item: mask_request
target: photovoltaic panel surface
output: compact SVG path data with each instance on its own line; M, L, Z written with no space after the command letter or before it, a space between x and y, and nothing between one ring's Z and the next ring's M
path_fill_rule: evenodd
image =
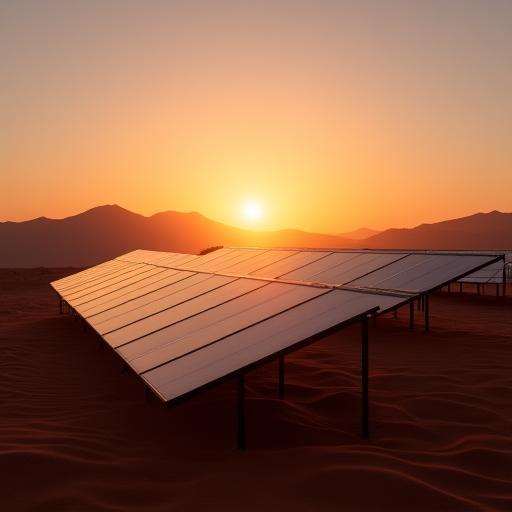
M184 278L185 273L177 270L169 269L162 269L162 272L143 279L124 288L112 292L102 297L93 300L86 304L75 307L85 318L122 304L140 296L157 290Z
M361 294L355 298L355 293L339 290L326 290L309 301L303 302L232 334L226 335L221 330L210 336L201 336L198 341L194 337L189 338L197 343L187 343L165 353L164 359L170 357L169 361L151 370L142 371L141 375L148 384L163 400L168 401L190 392L296 344L322 333L346 320L354 318L368 310L373 301L371 296ZM140 360L135 359L132 364L145 368L154 365L154 361L143 356Z
M468 254L409 253L402 251L356 251L244 248L226 248L201 256L151 251L134 251L111 261L57 281L51 285L102 337L163 400L172 400L324 332L377 310L386 311L402 305L418 296L496 260L496 255Z
M370 273L358 279L352 280L351 285L382 289L400 290L415 293L425 292L451 281L480 266L492 262L493 258L485 255L469 255L411 254L383 268Z

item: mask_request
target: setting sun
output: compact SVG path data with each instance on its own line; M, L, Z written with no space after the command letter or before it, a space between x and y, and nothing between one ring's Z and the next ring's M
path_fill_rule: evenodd
M264 213L262 204L257 201L249 201L244 203L242 209L244 218L249 221L254 222L258 221L262 218Z

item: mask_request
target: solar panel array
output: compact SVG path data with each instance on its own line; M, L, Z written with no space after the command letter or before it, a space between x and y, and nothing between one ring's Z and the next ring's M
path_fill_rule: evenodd
M497 262L467 276L459 280L459 282L481 284L502 284L504 280L504 272L506 281L512 281L512 251L506 251L504 261ZM489 254L486 250L481 252L485 254Z
M376 297L370 294L299 284L292 284L252 278L222 276L206 271L215 259L212 255L201 260L202 271L178 270L141 262L145 260L162 260L161 255L139 253L130 255L131 261L114 260L53 283L53 287L88 323L141 377L164 401L169 401L324 331L375 310L378 306ZM187 264L188 257L164 255L164 261L179 260ZM402 301L401 297L388 297L389 305ZM243 258L234 258L241 264Z
M55 290L124 360L162 400L169 401L184 395L304 341L373 312L391 310L434 288L497 260L493 255L421 254L390 252L226 248L201 256L150 251L136 251L51 283Z

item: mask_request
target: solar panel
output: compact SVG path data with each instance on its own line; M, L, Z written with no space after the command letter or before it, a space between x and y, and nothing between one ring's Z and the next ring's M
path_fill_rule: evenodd
M126 264L105 270L98 273L85 276L78 280L72 283L68 283L58 289L69 294L73 292L115 277L132 271L139 268L144 268L145 264L127 263Z
M131 253L126 254L119 257L122 260L148 264L160 259L163 257L170 257L176 255L180 253L168 253L157 251L143 250L139 250Z
M321 260L283 276L284 279L290 278L324 283L345 284L357 278L387 265L404 257L402 254L362 253L333 253L333 254Z
M236 249L229 252L224 252L216 258L213 258L202 266L197 267L193 261L191 265L196 269L211 272L222 272L224 269L237 263L253 259L263 252L254 250L249 251Z
M362 436L368 437L368 315L391 310L410 302L410 325L413 326L413 301L421 297L425 304L425 327L428 331L428 293L451 281L476 272L489 282L501 268L496 255L389 251L328 251L270 249L226 248L201 256L151 251L135 251L52 283L62 300L66 301L124 360L161 399L167 402L183 397L234 374L238 374L238 447L245 447L243 400L245 370L279 355L279 394L284 390L284 353L310 342L356 320L361 321L361 398Z
M211 252L205 255L199 257L194 260L182 262L177 265L182 269L205 270L205 266L213 260L217 260L226 257L230 257L230 255L235 254L237 250L231 249L219 249L219 250Z
M401 251L327 251L227 248L200 256L150 251L136 251L56 282L53 286L164 400L171 400L286 348L378 308L382 312L395 308L434 288L496 260L496 254L413 253ZM307 282L327 283L332 286L313 286ZM401 293L392 293L381 290L396 290Z
M130 308L127 312L122 306L110 310L110 315L117 314L104 321L97 317L91 317L91 325L96 328L99 333L104 334L124 327L127 329L122 333L129 333L137 327L128 327L136 322L156 314L166 309L191 299L203 293L205 293L234 280L234 278L205 274L198 274L186 280L180 281L152 294L152 297L144 297L143 301L134 300L126 305ZM145 302L145 305L140 305L139 302Z
M69 290L86 282L94 280L105 276L109 276L116 271L132 267L137 264L130 262L115 261L112 265L104 266L102 265L85 270L74 275L69 278L64 278L54 282L53 287L58 290L64 291Z
M224 277L225 285L221 285L217 279L216 288L211 288L203 293L195 295L186 300L176 301L164 309L127 326L103 335L105 340L114 347L131 342L139 338L145 337L143 344L150 344L150 339L158 339L167 336L165 329L174 324L190 316L194 316L193 322L195 326L200 320L196 315L203 313L211 308L215 307L214 315L220 314L238 301L232 300L268 284L262 281L248 280L227 281ZM215 281L214 277L207 282Z
M249 272L250 275L263 277L276 278L283 276L294 270L300 269L313 262L321 259L331 254L330 252L310 251L299 251L288 257L269 264L259 269Z
M315 276L320 273L339 265L345 264L351 260L357 257L358 253L340 252L333 252L324 258L319 259L307 265L283 275L283 279L295 280L311 282L315 281Z
M153 264L163 266L168 266L170 267L175 266L201 258L200 256L187 254L181 254L178 253L169 255L168 254L162 258L156 259L153 262Z
M263 277L277 278L285 280L324 283L353 286L364 286L369 288L395 290L405 293L425 293L458 278L467 273L467 269L477 268L499 258L500 252L482 251L413 251L399 250L345 249L319 250L297 249L298 253L288 258L284 258L279 266L269 265L251 274ZM411 264L411 272L423 273L420 267L416 268L417 260L407 258L414 255L424 266L424 275L411 280L403 273L407 264ZM402 274L393 280L379 279L388 274ZM236 248L242 251L250 252L255 249ZM403 259L404 264L390 265ZM281 249L284 253L288 249ZM512 252L509 257L512 261ZM380 270L379 274L373 272Z
M249 259L242 261L236 262L222 269L221 271L226 273L240 275L246 275L253 271L256 271L261 268L289 257L295 253L295 251L270 250L268 251L262 252Z
M152 267L148 266L144 271L138 272L129 276L123 276L125 279L120 279L106 283L102 286L95 289L91 289L83 290L80 296L74 296L68 301L75 307L82 306L90 303L98 299L104 300L111 295L109 294L122 292L133 285L137 285L147 279L154 276L160 276L166 269L159 267Z
M487 284L485 283L494 284L502 284L504 280L509 281L512 277L512 251L505 251L504 256L504 261L500 261L484 268L476 272L472 273L461 279L458 281L464 283ZM488 251L482 251L482 254L488 254Z
M117 265L101 266L101 277L83 282L62 297L69 302L86 301L76 306L90 325L146 380L145 374L161 396L168 392L170 384L166 381L160 391L156 380L170 377L168 373L177 363L206 350L215 345L223 349L244 333L249 335L240 339L239 346L247 355L265 353L277 342L276 333L283 333L279 342L282 346L292 346L305 333L317 333L319 329L326 329L378 307L378 302L385 302L387 306L400 303L405 298L349 291L272 281L259 278L241 278L225 275L171 269L142 263L135 263L120 273ZM226 251L217 258L209 257L203 268L217 260L218 264L246 271L275 264L297 255L296 251L238 251ZM274 326L277 317L284 322L284 330L273 327L267 330L268 340L262 339L259 349L251 341L258 332L263 332L267 322ZM140 262L149 256L142 251L130 256ZM307 257L295 261L299 265L311 260ZM316 308L309 305L325 296L330 298L316 303ZM150 254L151 261L162 261L154 254ZM214 378L223 376L217 367ZM111 268L113 277L102 272ZM211 373L218 361L212 361ZM178 262L178 257L173 255L168 257ZM235 367L232 359L229 364L230 369ZM178 396L175 389L169 396ZM100 275L93 271L88 277Z
M190 350L196 350L215 339L228 335L271 316L278 312L325 293L326 289L271 283L264 286L260 286L253 291L198 314L168 327L148 334L120 349L120 353L138 356L136 361L131 359L132 366L138 371L146 370L175 357L179 357ZM105 340L110 343L113 339L106 335Z
M488 283L499 284L503 282L503 264L502 262L491 265L471 274L464 278L459 279L459 282L476 283Z
M95 292L99 291L103 294L103 290L118 286L119 283L130 282L131 278L136 278L141 275L145 275L151 272L162 270L160 268L142 264L131 267L126 271L108 278L104 277L98 280L88 282L69 291L66 291L68 300L68 302L75 302L78 304L82 303L81 298L93 295Z
M162 282L156 282L146 288L141 286L140 288L130 293L127 297L123 297L119 300L114 299L102 305L100 310L86 310L85 317L95 316L94 322L101 322L119 315L146 305L168 296L175 292L193 285L198 282L208 278L208 276L201 274L197 274L187 271L176 271L168 269L172 274L163 279ZM87 308L88 304L83 306Z
M481 255L411 254L383 268L351 282L352 285L358 286L399 290L413 292L425 292L451 281L476 268L487 263L491 263L495 258L491 256Z
M145 277L139 281L123 288L111 292L105 296L94 299L86 304L74 307L82 314L87 317L128 301L141 295L149 293L165 286L171 284L177 280L174 276L181 271L170 269L162 269L161 272L148 277Z
M197 333L199 338L192 336L186 338L184 344L169 345L169 349L154 354L154 356L135 359L130 362L134 367L144 369L168 358L169 362L163 362L152 370L142 371L141 376L163 400L169 401L197 389L280 351L326 331L331 328L359 315L363 314L371 308L372 300L371 296L338 290L324 290L308 301L304 301L282 311L276 310L267 311L267 317L240 330L226 335L227 330L218 329L214 332L207 330Z
M503 278L499 276L496 267L486 267L478 274L472 274L462 279L469 269L484 266L499 257L499 252L485 251L424 251L353 249L334 249L325 251L297 249L295 254L283 258L275 264L271 264L248 274L288 281L297 281L309 283L322 283L334 285L342 285L355 288L363 287L376 290L414 294L427 293L442 286L446 283L460 279L465 282L502 282ZM248 248L236 248L247 253L255 250ZM287 253L288 249L279 249L275 252ZM243 269L240 269L239 275L244 275ZM509 273L512 280L512 269ZM509 256L512 261L512 251ZM413 273L415 278L410 278Z

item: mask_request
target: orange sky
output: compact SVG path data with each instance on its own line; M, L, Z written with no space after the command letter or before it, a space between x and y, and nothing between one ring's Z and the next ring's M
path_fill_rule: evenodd
M164 210L199 211L208 217L238 226L271 229L291 227L324 232L341 232L364 226L378 228L407 226L494 209L512 211L512 2L498 0L366 1L156 1L92 1L84 2L46 1L0 2L0 174L0 220L23 220L37 216L62 217L104 203L116 203L145 215ZM247 200L260 200L266 212L259 223L247 223L240 211Z

